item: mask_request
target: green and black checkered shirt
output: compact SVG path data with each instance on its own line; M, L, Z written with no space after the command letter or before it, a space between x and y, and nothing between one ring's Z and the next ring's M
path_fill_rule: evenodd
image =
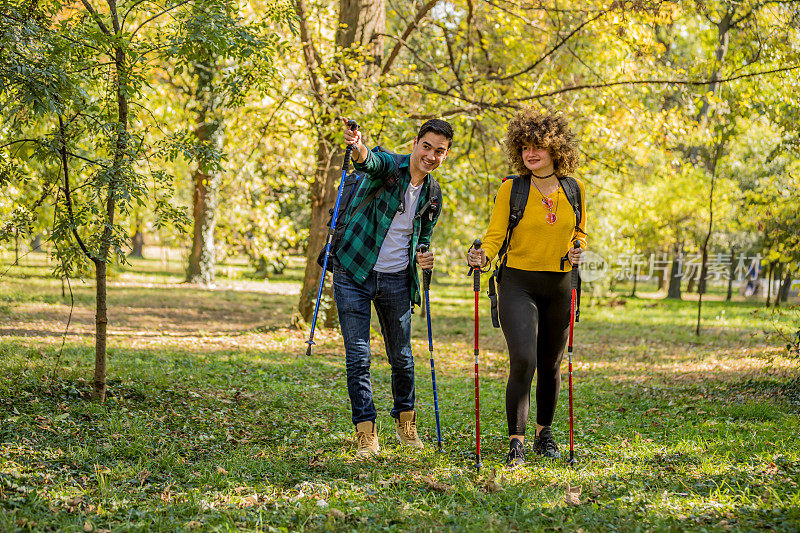
M357 280L363 283L375 265L384 240L402 199L411 180L409 165L410 156L405 154L400 161L399 166L398 183L393 187L389 187L353 216L349 211L345 219L349 221L336 255L342 267L346 270ZM355 169L365 175L359 184L350 203L349 210L353 210L374 190L380 188L386 178L390 177L394 170L395 161L391 154L368 151L367 159L361 163L354 164ZM415 217L409 250L408 249L411 280L411 290L412 304L421 305L419 278L416 266L416 249L419 244L430 245L431 236L438 217L438 212L433 220L426 214L421 217ZM428 200L429 194L429 180L426 176L416 209L418 213Z

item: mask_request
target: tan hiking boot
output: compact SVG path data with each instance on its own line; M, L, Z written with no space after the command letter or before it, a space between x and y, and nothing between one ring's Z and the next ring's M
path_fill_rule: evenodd
M423 444L418 435L416 425L416 416L415 411L409 411L405 412L401 412L397 421L397 436L402 444L421 449L423 448Z
M376 456L379 452L379 446L376 426L374 421L365 421L356 424L356 439L358 448L356 452L356 458L366 458Z

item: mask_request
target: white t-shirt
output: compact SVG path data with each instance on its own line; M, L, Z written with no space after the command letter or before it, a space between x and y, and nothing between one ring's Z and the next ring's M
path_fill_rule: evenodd
M385 273L394 273L402 271L409 265L409 248L417 206L423 183L416 187L409 183L404 200L405 209L402 213L398 211L395 215L380 249L377 261L374 267L374 271Z

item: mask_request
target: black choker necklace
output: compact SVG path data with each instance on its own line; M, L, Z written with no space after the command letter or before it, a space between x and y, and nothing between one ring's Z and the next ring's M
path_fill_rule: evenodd
M552 172L552 173L545 176L539 176L532 173L532 176L538 179L545 179L555 176L555 172Z

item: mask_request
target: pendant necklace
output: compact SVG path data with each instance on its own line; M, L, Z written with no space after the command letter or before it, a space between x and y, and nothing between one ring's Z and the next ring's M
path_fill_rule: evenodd
M548 212L545 219L548 224L552 225L556 222L557 218L556 213L558 209L558 203L560 200L558 193L559 188L558 186L555 192L556 196L556 203L552 199L544 195L534 181L533 183L542 198L541 202L545 208ZM555 204L555 212L552 210Z

